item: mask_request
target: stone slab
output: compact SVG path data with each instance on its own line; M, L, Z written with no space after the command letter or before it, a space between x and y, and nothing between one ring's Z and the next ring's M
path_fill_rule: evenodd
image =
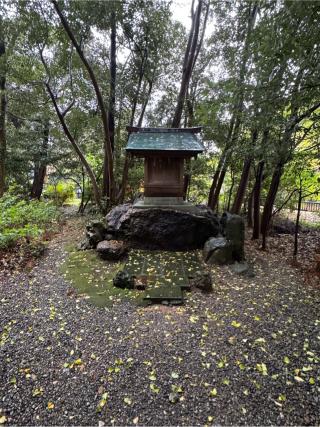
M178 305L183 303L183 292L180 286L172 285L171 286L165 285L156 286L148 291L146 291L144 299L145 301L149 301L153 303L165 303Z

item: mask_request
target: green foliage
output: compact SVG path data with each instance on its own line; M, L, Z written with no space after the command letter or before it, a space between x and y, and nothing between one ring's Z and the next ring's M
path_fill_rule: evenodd
M44 196L50 200L53 201L56 206L62 206L68 199L72 199L74 197L75 193L75 189L73 184L69 182L66 182L60 181L54 184L49 184L46 188L44 192Z
M40 238L44 233L58 218L58 212L56 207L50 204L40 201L34 201L19 200L19 198L10 195L6 195L0 199L0 209L1 213L0 224L0 249L4 249L12 246L19 241L25 241L29 242L34 239Z

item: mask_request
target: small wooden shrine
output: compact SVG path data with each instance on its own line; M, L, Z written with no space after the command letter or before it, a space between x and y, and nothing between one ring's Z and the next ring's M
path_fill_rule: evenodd
M141 207L163 206L167 207L189 205L183 200L184 184L184 173L185 161L197 156L205 150L197 134L201 131L201 127L187 128L149 128L127 127L129 134L129 138L126 151L134 156L140 157L144 158L144 200L139 202L134 206Z

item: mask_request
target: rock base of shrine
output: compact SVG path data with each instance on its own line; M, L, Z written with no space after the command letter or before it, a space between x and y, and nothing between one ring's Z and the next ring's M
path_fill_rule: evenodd
M182 210L178 209L174 206L166 207L147 207L141 208L131 204L125 204L116 207L110 211L106 218L106 233L113 235L115 239L124 240L130 242L135 246L153 249L174 250L187 250L191 249L202 248L208 238L219 234L220 230L220 224L218 216L213 213L212 210L204 206L194 206L190 205L190 210Z

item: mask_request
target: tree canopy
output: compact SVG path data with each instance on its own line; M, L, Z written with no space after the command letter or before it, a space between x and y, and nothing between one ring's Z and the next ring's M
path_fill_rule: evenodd
M213 209L227 209L237 213L246 211L258 238L261 230L265 239L275 205L282 205L288 194L302 185L312 189L312 199L318 199L319 153L320 65L320 5L318 1L254 1L219 2L206 0L190 1L190 24L188 28L174 19L172 12L175 2L142 0L77 2L64 0L39 1L1 0L0 47L0 196L10 189L35 198L41 198L46 174L51 179L71 179L83 193L103 210L138 194L143 174L142 164L126 156L125 149L127 138L126 125L180 127L202 125L206 154L186 167L186 196L199 203L206 203ZM260 207L263 203L264 207L260 223Z

